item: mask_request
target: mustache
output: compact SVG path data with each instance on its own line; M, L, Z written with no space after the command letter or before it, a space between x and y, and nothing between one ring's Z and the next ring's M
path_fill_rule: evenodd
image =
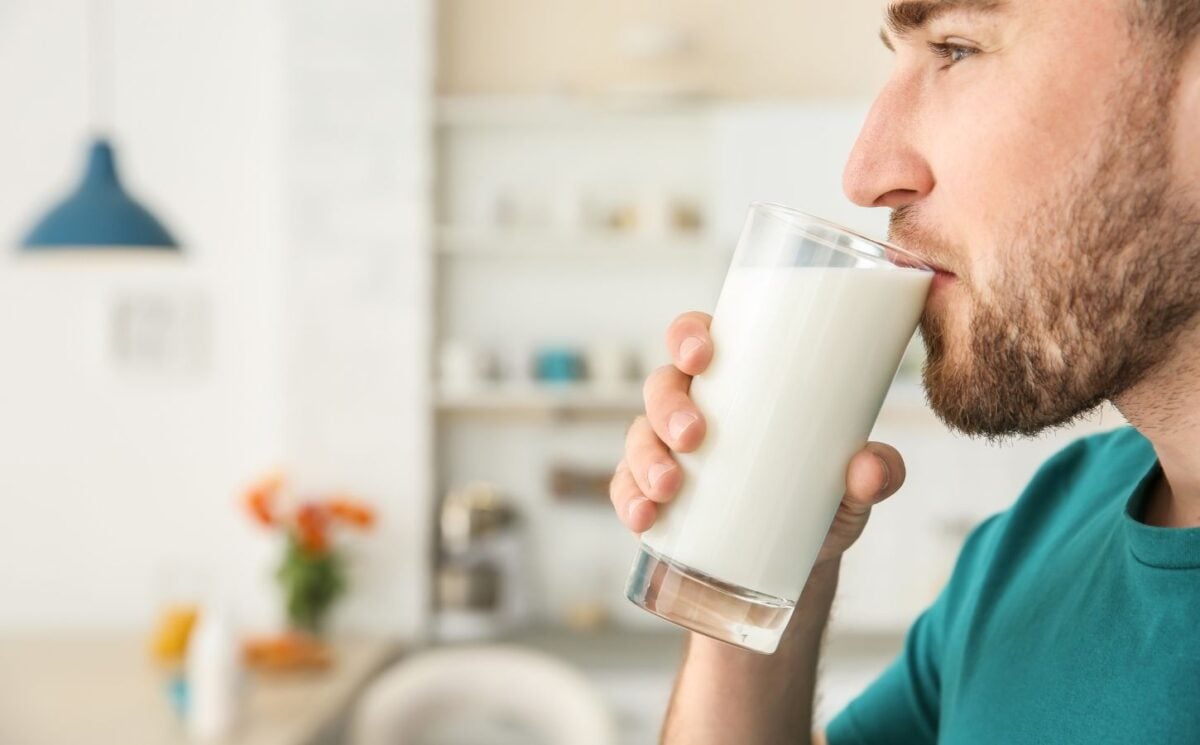
M889 219L888 240L920 257L937 270L958 275L955 257L960 254L953 247L952 242L936 231L922 225L914 205L905 205L893 209Z

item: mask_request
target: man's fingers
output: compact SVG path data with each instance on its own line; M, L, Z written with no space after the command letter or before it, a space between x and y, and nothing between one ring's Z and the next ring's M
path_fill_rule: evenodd
M682 372L688 375L698 375L706 369L712 358L713 347L709 331L712 319L709 314L697 311L693 311L678 316L667 329L666 338L667 349L674 365Z
M681 452L690 452L700 444L705 432L705 423L703 417L688 395L691 378L670 364L658 368L647 378L643 391L647 417L658 437L672 449Z
M643 416L636 419L627 434L624 461L631 470L634 479L643 495L656 502L667 502L677 491L681 483L682 473L669 450L655 433L647 418Z
M626 462L622 460L618 465L610 485L610 499L619 518L625 526L637 534L648 529L653 523L657 514L657 506L644 496L638 487Z
M896 449L884 443L870 442L852 458L847 468L846 487L846 499L865 506L875 504L892 495L902 486L906 476L905 466L902 457Z

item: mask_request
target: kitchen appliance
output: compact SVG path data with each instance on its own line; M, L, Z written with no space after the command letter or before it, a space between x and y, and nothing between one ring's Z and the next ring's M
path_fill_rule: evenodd
M510 628L526 616L524 557L516 510L493 484L475 481L446 495L441 505L438 527L439 559L435 581L439 636L445 639L487 638Z

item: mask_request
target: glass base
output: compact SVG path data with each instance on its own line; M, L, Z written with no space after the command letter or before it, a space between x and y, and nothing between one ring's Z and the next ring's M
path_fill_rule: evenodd
M675 624L720 641L755 652L769 654L775 651L793 611L794 602L772 597L720 581L661 556L642 544L626 584L625 596L636 605Z

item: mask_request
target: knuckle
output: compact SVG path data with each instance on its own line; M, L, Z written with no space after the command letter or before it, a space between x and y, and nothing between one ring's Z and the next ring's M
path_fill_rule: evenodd
M626 475L621 478L614 480L610 493L610 500L615 507L619 507L627 503L641 493L633 479Z
M646 421L646 415L637 415L626 429L626 440L629 440L642 423Z
M635 469L639 471L648 465L653 458L653 454L647 438L640 440L632 445L627 453L631 465L628 472L631 480L636 480Z
M652 402L657 400L667 381L675 369L673 365L669 364L664 364L654 369L644 382L643 389L643 398L648 407Z
M619 502L624 492L628 491L628 483L632 480L627 464L624 468L618 468L609 483L609 492L610 500L615 504Z

